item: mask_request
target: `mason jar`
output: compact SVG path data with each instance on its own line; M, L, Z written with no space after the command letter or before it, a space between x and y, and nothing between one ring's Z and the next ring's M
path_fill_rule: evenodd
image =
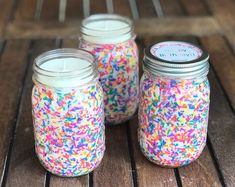
M187 165L198 158L206 144L210 95L210 88L207 76L209 69L209 62L208 64L209 55L199 47L189 43L174 41L165 41L167 42L158 43L150 46L145 49L144 53L143 65L144 73L141 79L140 88L140 103L138 116L139 120L138 138L141 150L146 157L151 161L161 166L176 167Z
M70 49L58 49L46 52L37 57L34 62L33 69L33 79L34 85L32 93L32 111L34 128L35 146L36 153L42 165L50 172L57 175L70 177L83 175L88 173L95 169L101 161L105 150L104 116L103 97L103 93L102 88L98 80L99 76L93 55L84 50Z
M81 30L81 35L79 47L87 50L94 54L97 62L100 76L100 80L104 93L105 115L106 121L112 124L117 124L128 120L136 112L138 104L139 88L138 49L135 40L135 36L133 29L133 24L130 19L118 15L108 14L100 14L96 15L93 15L82 21Z

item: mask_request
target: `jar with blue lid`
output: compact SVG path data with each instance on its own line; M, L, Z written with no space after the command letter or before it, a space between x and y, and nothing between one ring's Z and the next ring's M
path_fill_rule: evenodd
M152 45L146 48L144 52L143 67L144 73L141 79L140 88L140 103L138 116L139 120L138 138L141 150L146 157L151 161L159 165L169 167L177 167L189 164L198 158L206 144L210 96L210 88L207 76L209 69L209 62L208 64L209 55L199 47L193 44L177 41L167 41Z

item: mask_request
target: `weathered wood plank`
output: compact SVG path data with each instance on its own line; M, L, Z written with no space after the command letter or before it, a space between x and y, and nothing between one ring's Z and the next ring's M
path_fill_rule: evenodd
M36 41L34 48L33 56L30 60L29 70L26 77L24 89L22 95L22 100L21 100L17 122L15 140L13 143L12 151L11 155L9 168L7 177L6 186L13 186L11 187L20 186L25 186L23 187L32 186L43 186L45 181L45 177L46 171L41 165L35 154L34 149L33 125L32 123L31 100L32 80L32 65L34 57L35 57L42 52L50 49L54 47L54 41L47 41ZM13 61L18 60L22 61L22 63L26 64L26 59L19 59L18 52L20 49L16 50L16 55ZM10 71L18 80L20 77L14 74L18 72L18 68L13 71ZM9 65L8 67L8 71L9 73ZM8 94L12 92L9 91ZM16 64L14 67L16 68Z
M235 18L234 20L235 14L235 1L231 0L206 0L207 4L209 7L212 13L214 18L217 20L221 27L221 30L225 33L226 39L227 37L229 42L232 46L234 51L235 49L235 29L234 31L235 23Z
M202 43L208 51L211 56L210 58L214 69L215 69L216 73L218 76L228 96L232 106L234 110L235 108L235 87L234 83L235 77L234 71L235 73L235 57L233 52L229 47L223 37L218 35L212 35L214 36L202 37L201 40Z
M130 8L129 1L127 0L113 0L114 12L114 13L126 16L132 18L131 10Z
M43 3L42 9L41 11L41 15L40 19L43 20L48 21L52 20L57 21L59 17L59 0L44 0Z
M234 139L235 135L235 122L233 113L232 113L227 100L225 98L220 86L219 86L218 82L211 82L211 93L212 91L211 100L210 116L209 131L209 137L211 141L216 158L218 161L220 170L222 173L224 181L227 186L234 186L235 182L235 165L234 161L235 153L235 143ZM210 75L211 79L215 79L215 75Z
M157 186L172 186L170 187L177 186L177 185L173 169L163 168L160 167L148 161L146 157L144 157L140 150L139 145L137 139L137 134L138 120L136 115L129 123L130 127L132 143L133 147L134 156L136 167L138 185L142 187Z
M163 12L165 16L183 16L184 14L183 8L180 5L179 1L177 0L160 0L161 5L163 10Z
M91 14L104 13L106 13L107 12L106 7L106 1L104 0L90 0L91 12Z
M65 48L78 48L79 41L78 38L73 38L75 39L63 39L62 46Z
M112 127L107 127L106 130L106 149L104 157L100 165L93 173L93 177L94 187L114 187L119 186L126 187L130 187L132 183L131 168L130 158L129 158L127 141L126 130L125 124L124 124Z
M179 172L182 183L184 187L198 186L209 187L217 187L221 186L221 184L217 175L215 167L213 164L213 161L211 157L207 145L198 159L189 165L184 167L178 168Z
M0 36L4 34L5 28L5 26L7 22L10 18L12 10L14 5L14 1L6 0L1 0L0 3Z
M153 18L144 18L139 20L135 22L135 30L138 35L155 35L159 36L168 35L190 35L201 36L213 34L221 32L220 27L216 21L211 17L187 17L185 18L163 18L159 19ZM81 21L72 21L63 23L53 22L47 21L49 22L36 22L38 23L30 22L13 22L8 24L5 38L50 38L59 37L63 38L70 37L75 37L79 34L80 26Z
M83 16L83 7L82 0L67 0L66 18L66 20L71 19L80 18L80 20Z
M181 3L184 8L185 11L187 15L194 16L202 16L209 15L208 9L207 8L203 0L189 0L191 1L185 0L180 0Z
M69 178L64 177L60 177L53 175L51 175L50 182L50 187L76 187L74 186L79 187L86 187L90 186L88 184L88 175L83 176L79 177Z
M23 84L24 74L26 70L26 65L25 60L26 62L27 51L29 46L29 42L25 41L18 40L16 41L9 41L6 45L4 52L1 58L0 69L0 101L1 105L0 106L0 115L1 113L0 122L1 126L0 135L0 171L1 179L0 184L1 186L4 175L7 157L9 156L8 154L12 133L14 129L15 123L15 118L17 114L18 101L21 91Z
M140 18L151 17L155 17L156 15L156 13L153 5L152 0L136 0L136 2L138 7Z
M216 159L218 159L219 167L223 175L224 181L227 186L234 186L235 182L235 164L234 160L235 156L235 143L234 139L235 135L235 126L234 113L232 112L228 102L224 96L224 94L221 89L217 82L211 81L211 99L210 116L209 135ZM216 73L220 80L226 93L231 101L232 107L234 107L234 79L235 61L234 56L222 38L218 36L212 36L210 37L206 37L201 40L204 47L209 51L210 56L210 61L216 72ZM211 79L212 81L216 77L210 74Z
M53 187L72 187L76 186L77 187L88 187L89 185L89 179L88 175L80 176L82 177L70 178L66 178L60 177L53 175L51 175L50 180L50 186ZM77 43L78 41L74 39L66 39L68 40L63 40L62 47L71 48L76 48L78 47Z
M17 3L14 15L14 20L20 21L33 20L35 15L36 6L37 2L37 0L20 0L18 1L17 2Z

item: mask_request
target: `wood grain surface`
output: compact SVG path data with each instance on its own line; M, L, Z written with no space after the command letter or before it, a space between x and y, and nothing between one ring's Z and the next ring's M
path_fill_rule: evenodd
M130 6L128 0L113 0L114 12L114 13L119 14L130 17L131 19L132 17Z
M1 126L0 135L0 171L1 177L0 186L4 180L5 174L5 165L8 159L11 139L14 129L16 125L16 118L18 110L19 101L23 85L24 77L25 72L27 64L24 62L27 58L27 53L29 46L29 42L25 41L17 40L19 41L11 41L7 42L5 48L1 57L0 68L0 96L1 100L0 111L1 116L0 121Z
M167 16L171 17L176 16L183 16L185 14L183 10L183 7L180 5L179 0L162 0L160 1L161 3L164 15Z
M104 0L90 0L91 6L91 14L102 13L106 13L107 11L106 5L106 1Z
M14 187L40 186L67 187L73 186L90 187L94 186L101 187L131 186L138 187L167 186L171 187L178 186L189 187L220 186L233 187L235 183L235 140L235 120L234 116L235 106L235 88L234 84L235 76L235 0L229 0L108 0L64 0L65 9L64 16L60 8L61 0L0 0L0 143L0 170L1 174L0 185ZM137 37L136 41L140 51L140 76L143 72L142 68L143 48L151 43L167 40L182 40L200 44L209 52L211 67L209 77L211 88L211 100L208 135L208 143L199 159L190 165L176 169L161 168L150 162L144 157L140 151L137 139L138 120L136 115L126 123L118 126L106 128L106 150L104 158L99 167L92 173L81 177L73 178L63 178L51 174L43 168L36 157L34 150L33 128L31 111L32 65L34 57L44 51L58 47L78 48L78 38L81 21L85 15L110 12L134 18L135 30ZM161 16L158 11L163 12Z
M29 65L24 84L25 82L21 100L19 107L17 118L16 120L17 124L15 132L15 136L11 153L11 158L9 162L9 168L6 182L6 186L13 186L11 187L20 186L29 186L27 187L33 186L37 187L38 186L42 186L45 182L45 177L46 171L41 165L35 154L34 149L33 125L32 122L31 97L32 85L33 87L32 80L32 64L35 57L41 53L53 48L54 48L55 44L54 40L46 40L42 41L35 41L33 49L33 53L29 59L28 65ZM26 64L28 59L21 59L22 63ZM14 75L17 80L17 76L15 74L18 70L15 70Z
M106 149L104 157L100 165L93 173L93 182L94 187L113 187L117 186L128 187L132 185L132 180L131 163L129 155L128 148L126 129L125 124L122 124L117 126L111 127L107 127L105 131L106 139Z
M138 8L139 14L141 18L151 17L155 17L157 15L154 8L152 1L153 0L136 0L136 1Z
M204 16L209 15L209 12L205 2L203 1L205 0L189 0L191 1L185 0L179 0L182 6L184 11L187 14L185 15L196 16Z
M43 3L41 12L40 16L41 15L40 19L43 20L50 21L48 20L58 21L59 15L59 0L44 0Z
M145 36L150 35L155 36L178 35L189 35L202 36L216 34L220 33L221 31L219 26L215 19L211 17L187 17L183 18L163 18L159 19L155 18L144 18L134 22L135 24L135 29L136 33L140 36ZM65 23L60 23L56 21L42 21L37 23L28 21L26 22L19 22L15 21L7 25L5 34L4 38L15 38L13 39L24 38L26 39L31 38L51 38L60 37L64 38L73 37L77 37L80 31L81 20L77 21L73 20Z
M5 31L5 26L8 22L10 19L13 12L14 2L9 0L10 1L6 0L1 0L0 3L1 10L0 13L0 37Z
M15 8L14 15L13 19L19 21L32 20L30 21L34 20L36 8L37 2L37 0L20 0L15 3L17 3Z
M83 11L82 0L67 0L66 9L66 20L73 19L71 20L76 19L80 19L84 17Z
M234 139L235 135L234 106L234 97L235 99L234 90L234 64L235 60L234 55L225 43L223 39L219 37L214 36L209 38L203 38L202 40L203 46L207 49L211 56L210 59L211 64L215 71L219 81L211 81L211 100L210 121L209 129L208 131L210 140L213 147L213 150L219 165L219 168L222 172L224 179L225 184L228 186L233 186L235 183L235 164L234 160L235 156L235 143ZM211 80L215 80L216 79L214 75L210 75ZM225 97L227 94L227 98ZM217 83L220 82L220 84Z
M210 61L213 67L214 68L219 79L223 85L223 87L227 94L231 103L234 111L235 107L235 87L234 83L235 77L235 58L234 53L229 46L226 41L222 36L216 35L211 35L213 36L203 37L201 38L201 42L210 54L211 55L210 59L212 59Z

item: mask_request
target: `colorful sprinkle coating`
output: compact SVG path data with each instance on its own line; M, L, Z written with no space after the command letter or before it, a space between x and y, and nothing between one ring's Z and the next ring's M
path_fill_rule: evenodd
M36 82L32 94L32 107L34 127L35 147L37 155L40 161L45 168L56 175L65 176L78 176L86 174L96 168L101 161L105 150L105 137L104 120L103 97L103 93L101 85L97 82L71 89L61 90L44 86Z
M140 84L141 96L139 110L139 126L138 137L141 149L144 155L151 161L159 165L171 167L176 167L186 165L198 158L206 144L207 134L210 88L208 80L206 77L192 80L182 79L169 79L157 77L151 77L149 73L144 73Z
M89 43L83 40L81 41L80 48L86 49L94 54L98 63L98 68L100 76L100 81L102 85L104 92L105 114L106 119L109 123L113 124L117 124L125 121L129 119L135 112L137 108L138 104L139 88L138 57L138 49L134 40L132 39L122 43L116 44L107 44L101 45Z

